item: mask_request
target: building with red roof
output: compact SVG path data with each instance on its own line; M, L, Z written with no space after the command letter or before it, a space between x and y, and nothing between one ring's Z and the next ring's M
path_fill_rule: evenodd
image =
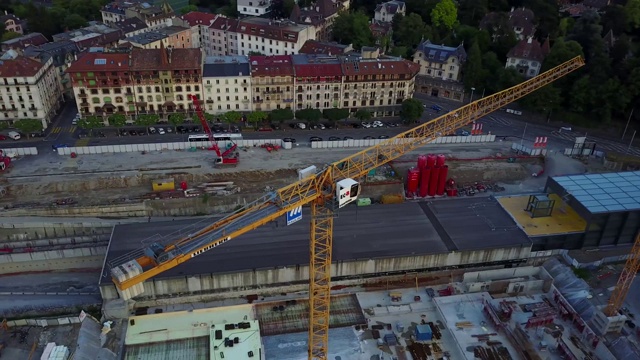
M291 55L281 55L277 56L250 56L249 61L251 72L251 78L254 110L269 111L282 108L293 108L294 96L293 97L294 74L294 68Z
M331 55L300 54L291 56L294 65L295 79L295 107L297 111L306 108L326 109L329 108L339 107L342 90L342 80L343 76L341 63L337 57Z
M20 55L14 50L10 50L0 57L0 115L0 121L8 125L12 125L14 121L22 119L38 119L42 121L43 128L47 128L62 100L62 86L59 74L51 57L42 62Z
M521 40L518 44L509 51L507 55L506 67L512 67L525 77L530 78L538 75L541 69L542 63L550 51L549 38L542 44L531 37L527 39Z
M209 28L214 22L219 15L216 14L193 11L181 16L181 17L173 20L174 24L192 28L191 29L191 47L199 48L204 51L212 46L209 34Z

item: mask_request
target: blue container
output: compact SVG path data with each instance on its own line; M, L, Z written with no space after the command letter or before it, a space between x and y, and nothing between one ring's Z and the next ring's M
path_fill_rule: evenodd
M432 332L430 326L426 325L418 325L416 328L416 339L419 341L431 341L432 339Z

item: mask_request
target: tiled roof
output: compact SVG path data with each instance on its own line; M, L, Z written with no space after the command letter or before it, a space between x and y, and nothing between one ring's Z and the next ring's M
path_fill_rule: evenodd
M146 23L140 19L136 17L132 17L119 22L114 22L113 26L122 30L124 34L126 34L140 30L148 28Z
M210 26L211 29L219 30L224 31L236 32L236 30L238 26L238 21L237 19L233 19L222 16L218 16Z
M157 49L136 49L132 50L131 56L132 60L131 68L135 71L146 70L177 70L200 69L202 61L202 53L200 49L191 48L185 49L180 48L168 49L163 48ZM166 58L163 53L166 52Z
M155 32L169 36L177 34L184 31L191 31L190 27L186 27L171 25L173 26L163 27L155 30Z
M2 42L2 49L21 49L25 47L30 45L34 46L38 46L46 43L50 41L44 36L40 33L32 33Z
M573 17L577 17L581 16L584 12L588 10L588 9L584 4L580 3L578 4L571 4L565 7L561 8L561 12L566 12L569 16Z
M260 18L247 18L239 21L239 22L236 32L252 36L256 36L268 39L295 43L298 39L299 32L305 30L306 26L296 24L288 20L283 20L283 21Z
M0 17L0 22L4 23L8 21L9 20L13 20L16 22L20 22L20 19L16 16L12 14L5 14L1 16Z
M292 61L294 65L294 71L296 77L342 76L342 70L340 61L336 56L301 54L296 55L292 55Z
M337 43L333 42L322 42L315 40L307 40L304 44L299 51L299 53L304 54L338 54L345 53L350 46Z
M194 26L201 25L207 26L211 25L218 15L215 14L199 12L190 12L180 17L181 19L187 22L190 26Z
M40 62L23 56L18 56L13 59L0 60L0 77L28 77L35 76L38 72L44 65Z
M24 49L24 56L41 59L39 61L46 61L51 57L53 60L54 66L60 66L64 65L68 56L77 54L79 51L77 44L69 40L62 40L64 41L51 42L38 46L30 46Z
M603 8L608 5L609 5L610 1L611 0L585 0L582 2L586 7L594 9L599 10Z
M402 10L405 6L404 2L402 1L393 0L385 3L379 4L377 6L375 10L375 12L381 12L383 8L384 8L387 13L391 14L395 14L400 10Z
M389 33L392 29L392 25L391 23L375 20L374 20L370 23L369 27L373 35L377 37L384 36Z
M410 76L414 76L420 71L420 65L400 58L382 59L365 59L361 60L357 57L344 57L342 60L342 71L345 76L366 75L391 74L410 74Z
M127 37L122 42L127 42L134 43L142 45L146 45L169 37L167 35L156 31L148 31L150 32L145 32L135 35Z
M251 72L252 76L293 76L294 74L292 60L290 55L278 55L274 56L250 56L249 59L251 67Z
M125 53L99 53L86 53L76 61L72 63L70 67L67 70L68 73L81 72L110 71L121 71L129 68L129 55Z
M416 52L420 52L423 54L425 60L432 62L441 63L446 63L451 56L456 57L460 63L464 63L466 60L466 53L462 44L455 48L441 45L437 45L432 43L428 40L426 40L417 47Z
M513 58L531 60L542 62L545 57L542 47L538 41L531 38L529 38L520 41L517 45L510 50L507 55L507 58Z

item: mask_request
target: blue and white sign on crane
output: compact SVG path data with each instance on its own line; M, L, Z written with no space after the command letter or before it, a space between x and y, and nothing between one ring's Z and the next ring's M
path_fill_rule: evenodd
M302 206L299 206L295 208L294 209L287 212L286 215L287 226L292 224L302 219Z

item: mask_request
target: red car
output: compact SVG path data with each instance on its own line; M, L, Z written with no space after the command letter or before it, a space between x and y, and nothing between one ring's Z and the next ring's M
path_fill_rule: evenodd
M4 135L0 135L0 140L5 140L8 138Z

